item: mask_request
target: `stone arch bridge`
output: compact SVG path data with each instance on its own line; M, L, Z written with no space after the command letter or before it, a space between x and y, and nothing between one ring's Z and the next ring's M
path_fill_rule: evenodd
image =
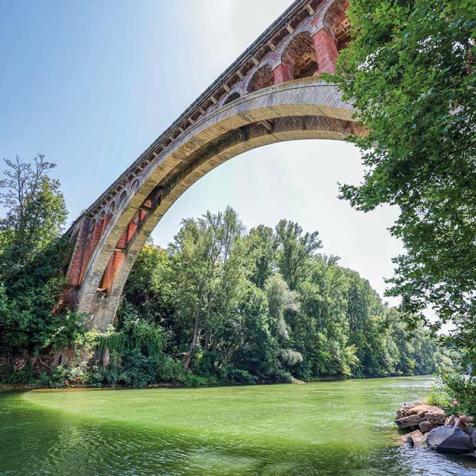
M139 252L161 218L182 193L208 172L227 160L248 150L275 142L309 138L342 139L351 134L359 133L360 128L353 118L351 106L342 101L335 87L322 81L319 75L334 72L339 50L345 47L349 36L349 25L345 14L346 0L297 0L163 133L143 153L73 224L68 233L74 246L67 273L67 287L64 293L64 304L90 316L89 326L100 330L112 323L127 278Z

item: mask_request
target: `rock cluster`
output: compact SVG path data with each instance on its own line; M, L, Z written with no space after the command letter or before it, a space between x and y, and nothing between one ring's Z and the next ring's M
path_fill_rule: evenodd
M476 430L473 425L470 417L463 416L447 418L444 410L438 407L418 402L403 405L398 411L396 417L396 423L399 429L408 432L404 437L404 441L416 447L428 447L434 450L445 453L455 453L472 455L476 457Z
M413 403L404 405L398 410L396 420L397 426L402 430L414 430L419 429L422 433L426 433L434 428L445 424L446 416L445 411L438 407L421 403Z

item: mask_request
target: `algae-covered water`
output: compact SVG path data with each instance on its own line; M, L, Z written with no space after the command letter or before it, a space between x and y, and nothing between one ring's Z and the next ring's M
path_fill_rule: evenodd
M45 474L58 475L208 475L262 474L267 475L346 475L412 475L417 474L440 475L476 475L476 465L465 459L449 459L429 451L403 448L398 445L398 435L393 425L394 412L400 403L425 396L431 384L431 378L414 377L327 382L299 385L285 385L188 389L107 390L41 390L0 394L0 475L27 475Z

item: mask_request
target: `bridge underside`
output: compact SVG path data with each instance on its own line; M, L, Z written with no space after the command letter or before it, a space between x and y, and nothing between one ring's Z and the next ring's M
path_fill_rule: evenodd
M343 139L350 134L363 133L352 115L352 106L342 101L336 88L320 79L321 72L332 72L337 54L339 34L343 39L341 28L345 3L337 0L299 0L272 26L270 34L260 37L254 52L252 47L221 78L158 139L75 223L69 232L75 244L67 276L69 285L64 294L65 304L90 316L89 326L102 330L112 323L127 278L139 252L162 217L174 202L192 185L204 175L227 160L252 149L277 142L304 139ZM238 82L231 88L226 84L233 84L235 75ZM251 65L247 70L245 60Z

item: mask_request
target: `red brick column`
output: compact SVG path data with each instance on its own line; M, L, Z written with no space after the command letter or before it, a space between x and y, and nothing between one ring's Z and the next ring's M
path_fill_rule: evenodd
M104 273L103 277L99 286L99 288L107 292L107 293L111 293L114 281L114 280L124 261L125 257L125 251L120 249L116 249L110 259Z
M293 79L292 73L288 65L281 63L273 70L274 82L274 84L279 84Z
M140 215L140 211L138 211L134 216L129 224L127 228L126 245L129 244L129 243L134 236L138 228L139 224Z
M333 34L332 34L323 28L316 33L313 38L318 65L318 72L334 73L338 53L335 39Z
M75 287L80 285L81 270L83 265L85 251L87 247L88 243L89 224L88 220L83 220L77 235L75 244L66 276L68 285Z
M101 238L104 229L105 217L103 217L98 219L88 239L85 252L83 258L82 267L79 281L81 285L86 272L89 261L95 250Z

